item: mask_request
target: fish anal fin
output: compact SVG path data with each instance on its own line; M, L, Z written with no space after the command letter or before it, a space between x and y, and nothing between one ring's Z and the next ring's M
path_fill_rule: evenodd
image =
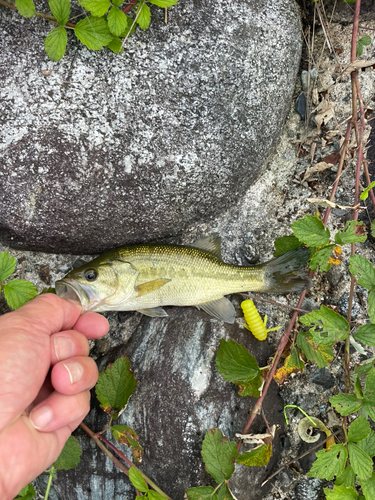
M152 317L168 317L168 315L165 310L161 307L154 307L156 308L140 309L136 311L139 312L147 316Z
M209 236L198 240L192 243L190 246L204 250L210 253L216 257L221 260L221 240L220 236L216 233Z
M228 323L233 324L235 320L235 311L234 307L230 301L227 298L223 297L220 299L202 304L197 305L197 307L203 310L208 314L218 319Z
M140 297L147 294L152 292L162 287L163 286L167 283L171 281L170 279L165 279L159 278L161 279L157 279L135 286L135 290L137 293L137 297Z

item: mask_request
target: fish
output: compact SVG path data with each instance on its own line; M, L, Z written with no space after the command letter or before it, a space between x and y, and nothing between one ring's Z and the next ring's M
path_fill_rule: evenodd
M190 246L158 243L148 243L125 246L104 253L93 260L71 271L62 279L56 282L55 287L57 296L80 301L83 313L89 311L101 312L108 311L137 311L151 317L163 317L168 316L163 306L194 306L214 317L228 323L235 323L235 310L233 305L225 295L249 291L276 293L296 292L311 287L311 280L303 269L309 258L309 250L304 247L293 249L281 256L256 266L240 266L224 263L221 257L221 238L215 234L197 241Z

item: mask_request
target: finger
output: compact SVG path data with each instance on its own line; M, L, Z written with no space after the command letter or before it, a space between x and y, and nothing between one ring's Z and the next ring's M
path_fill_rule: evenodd
M78 321L74 324L74 329L80 332L85 335L89 339L93 339L101 337L108 333L109 328L109 324L107 319L103 316L97 313L88 312L79 317Z
M32 410L29 416L31 422L34 428L43 432L51 432L67 426L73 429L85 418L90 409L90 391L88 390L76 394L70 395L61 394L55 391L44 401Z
M60 361L77 356L87 356L89 353L89 344L86 336L79 332L72 330L68 331L60 332L50 336L51 352L51 365L54 365Z
M8 424L28 407L36 397L50 368L50 335L59 331L69 329L76 323L80 313L80 307L74 303L60 298L52 294L43 294L16 311L0 316L0 349L1 353L0 366L0 428Z
M75 357L56 364L53 368L51 374L51 381L55 390L62 394L69 395L76 394L82 391L93 388L98 378L98 370L95 361L87 357Z

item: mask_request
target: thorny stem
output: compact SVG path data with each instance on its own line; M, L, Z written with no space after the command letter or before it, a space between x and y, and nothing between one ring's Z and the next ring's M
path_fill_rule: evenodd
M45 14L37 12L35 14L36 16L44 18L51 22L53 22L57 24L59 24L55 17ZM16 6L9 3L4 0L0 0L0 4L15 11L18 11L18 8ZM75 29L75 25L68 22L64 25Z

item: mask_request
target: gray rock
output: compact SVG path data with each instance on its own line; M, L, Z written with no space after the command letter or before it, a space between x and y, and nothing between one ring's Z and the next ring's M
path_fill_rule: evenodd
M342 316L347 317L349 304L349 293L344 293L340 298L338 302L338 311ZM351 314L351 319L354 320L358 318L362 313L362 309L360 305L356 300L354 296L353 299Z
M314 383L315 384L322 386L323 390L325 390L331 388L335 385L335 381L334 378L331 373L330 373L324 368L318 368L309 376L308 380Z
M322 490L323 481L318 478L312 478L308 480L303 482L302 482L296 486L296 491L295 489L296 496L296 500L319 500Z
M294 4L289 0L268 0L233 2L229 0L183 0L169 11L168 25L164 25L164 10L152 6L152 26L146 33L140 30L129 39L125 53L117 57L105 50L99 53L87 51L70 33L67 54L59 64L50 63L45 53L42 40L51 27L37 18L23 19L16 13L2 9L1 93L2 109L0 224L2 239L14 247L62 252L93 253L124 244L180 236L191 223L210 222L214 216L235 204L257 177L276 143L290 104L301 52L300 26ZM53 72L45 78L40 71L50 68Z

